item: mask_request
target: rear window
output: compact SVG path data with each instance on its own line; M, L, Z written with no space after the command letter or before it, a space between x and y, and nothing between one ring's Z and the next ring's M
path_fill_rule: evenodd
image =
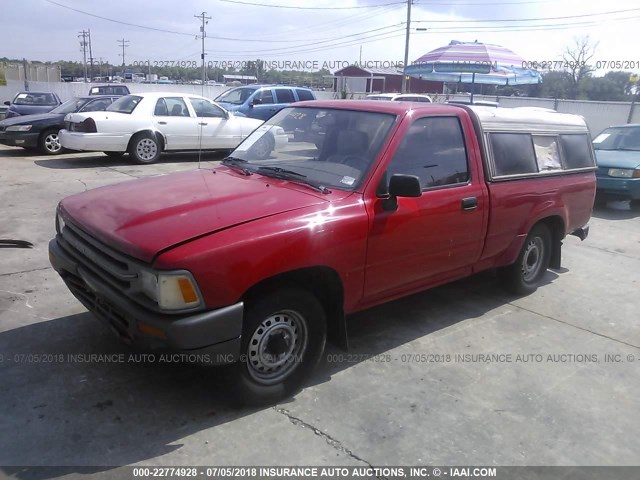
M113 102L110 106L106 108L106 111L110 111L129 114L133 112L142 99L142 97L134 95L128 95L120 98Z
M586 168L595 166L591 150L591 146L587 135L578 134L568 135L570 134L560 135L560 141L564 162L565 169Z
M296 92L300 101L313 100L315 99L313 93L307 90L301 89L296 89Z
M530 134L506 133L492 133L490 136L490 142L493 155L496 176L502 176L538 173L537 163L532 140Z
M276 89L276 95L278 104L279 103L291 103L295 102L295 97L294 99L293 92L289 89Z

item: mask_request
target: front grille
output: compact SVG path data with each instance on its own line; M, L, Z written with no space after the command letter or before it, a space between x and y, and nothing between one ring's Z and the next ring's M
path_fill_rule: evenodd
M607 167L598 167L596 170L596 175L599 176L608 176L608 172L609 168Z
M136 291L139 268L131 260L100 242L68 222L59 236L59 242L62 248L79 263L90 276L96 276L99 280L124 293L129 296Z
M63 277L67 286L76 297L93 313L101 320L105 322L111 326L121 339L128 343L132 342L134 339L131 333L130 323L125 316L106 301L97 296L94 292L90 290L82 279L71 274L66 273Z

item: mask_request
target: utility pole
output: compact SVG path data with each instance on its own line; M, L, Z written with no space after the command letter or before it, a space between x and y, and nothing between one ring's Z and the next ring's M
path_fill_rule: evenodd
M94 59L92 56L92 52L91 39L90 28L88 31L88 42L89 50L90 68L89 79L90 77L90 82L93 81L93 67Z
M205 40L206 36L205 25L208 24L208 20L212 18L207 16L206 17L206 12L202 12L201 15L194 15L195 18L200 18L202 22L202 26L200 27L201 35L200 35L202 42L202 51L201 55L202 65L202 83L204 87L206 80L205 54Z
M82 38L80 44L82 48L83 54L84 77L84 81L86 84L87 80L87 60L86 56L88 43L87 45L87 38L88 32L83 30L83 31L78 33L78 38Z
M404 70L407 66L408 62L409 48L410 35L411 25L411 10L412 0L407 0L407 12L406 33L405 44L404 61L402 77L402 84L401 93L406 93L407 84L406 77Z
M124 38L121 40L116 41L119 43L122 48L122 54L118 54L123 57L122 58L122 75L124 80L125 72L125 48L129 46L129 40L125 40Z

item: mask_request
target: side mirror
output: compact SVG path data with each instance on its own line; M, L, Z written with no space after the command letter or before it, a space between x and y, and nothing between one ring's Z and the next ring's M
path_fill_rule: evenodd
M11 105L11 102L10 101L6 101L5 100L4 105L9 105L7 106Z
M419 177L413 175L395 174L391 178L389 183L388 192L389 197L383 201L383 208L388 211L397 210L397 197L420 197L422 194Z

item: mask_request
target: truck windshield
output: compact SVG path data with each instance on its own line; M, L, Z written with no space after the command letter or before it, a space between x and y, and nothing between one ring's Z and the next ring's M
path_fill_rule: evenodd
M612 127L605 130L593 140L593 145L595 150L625 150L640 151L640 127Z
M356 189L373 164L386 140L396 119L396 115L384 113L308 107L291 107L282 110L248 136L234 151L226 163L243 169L244 173L271 174L276 170L278 174L287 171L288 176L296 176L315 186L348 190Z

